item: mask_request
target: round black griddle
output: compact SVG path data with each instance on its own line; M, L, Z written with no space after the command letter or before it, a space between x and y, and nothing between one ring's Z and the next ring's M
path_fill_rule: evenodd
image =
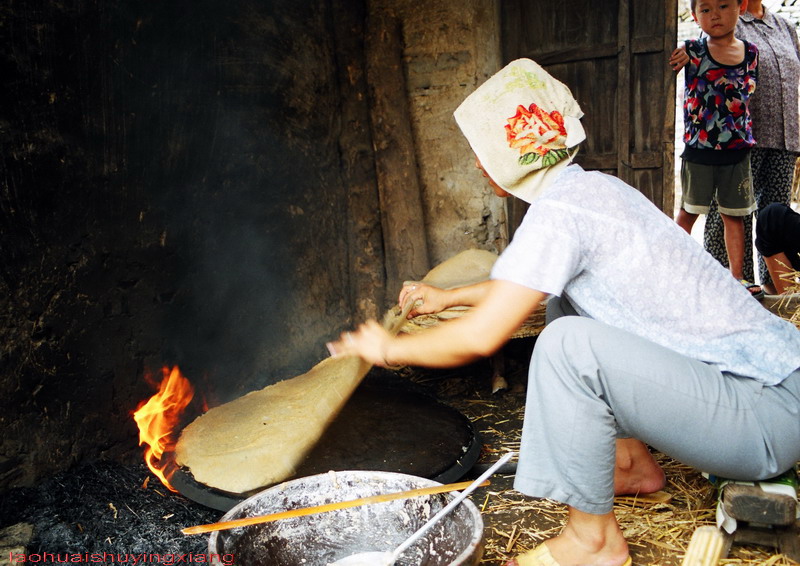
M455 482L465 475L478 460L481 447L479 433L464 415L434 398L417 385L389 371L373 368L323 435L291 479L309 476L333 470L367 470L405 473L445 483ZM188 469L179 468L171 479L172 486L186 497L205 506L225 511L261 489L239 494L222 491L195 481Z

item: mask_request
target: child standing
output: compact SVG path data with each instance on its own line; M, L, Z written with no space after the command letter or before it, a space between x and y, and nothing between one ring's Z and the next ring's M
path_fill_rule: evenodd
M691 0L692 15L704 33L704 38L686 41L685 47L689 60L685 68L684 133L685 150L682 156L681 180L683 189L681 208L675 221L689 234L699 214L706 214L715 195L723 221L725 243L731 273L758 299L765 294L759 286L743 279L744 241L744 218L756 209L752 188L749 152L754 145L748 101L756 86L758 54L756 46L733 36L743 0Z

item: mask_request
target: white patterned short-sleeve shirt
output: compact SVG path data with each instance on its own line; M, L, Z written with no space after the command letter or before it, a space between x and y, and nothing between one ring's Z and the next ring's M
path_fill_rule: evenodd
M771 314L700 245L640 193L617 178L598 172L587 172L577 165L570 165L530 207L508 248L501 254L492 271L492 278L514 282L549 294L566 295L581 314L622 329L693 358L718 366L720 370L749 377L768 385L776 384L800 366L800 333L794 325Z

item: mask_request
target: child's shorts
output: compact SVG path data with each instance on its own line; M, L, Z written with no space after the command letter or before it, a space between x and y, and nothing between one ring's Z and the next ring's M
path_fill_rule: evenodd
M749 156L739 162L731 165L709 165L690 162L683 160L681 168L682 198L681 206L688 212L694 214L707 214L711 203L715 196L718 204L719 212L731 216L747 216L757 209L752 188L750 160Z

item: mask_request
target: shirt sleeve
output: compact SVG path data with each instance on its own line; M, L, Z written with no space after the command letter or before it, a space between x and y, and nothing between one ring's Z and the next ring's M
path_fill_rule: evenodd
M790 37L793 44L796 55L800 60L800 40L796 30L792 24L783 18L781 18L781 23L787 36Z
M512 241L494 265L491 278L510 281L547 294L560 295L565 287L580 271L581 258L579 234L572 230L574 223L569 216L564 204L544 200L540 200L531 205Z

